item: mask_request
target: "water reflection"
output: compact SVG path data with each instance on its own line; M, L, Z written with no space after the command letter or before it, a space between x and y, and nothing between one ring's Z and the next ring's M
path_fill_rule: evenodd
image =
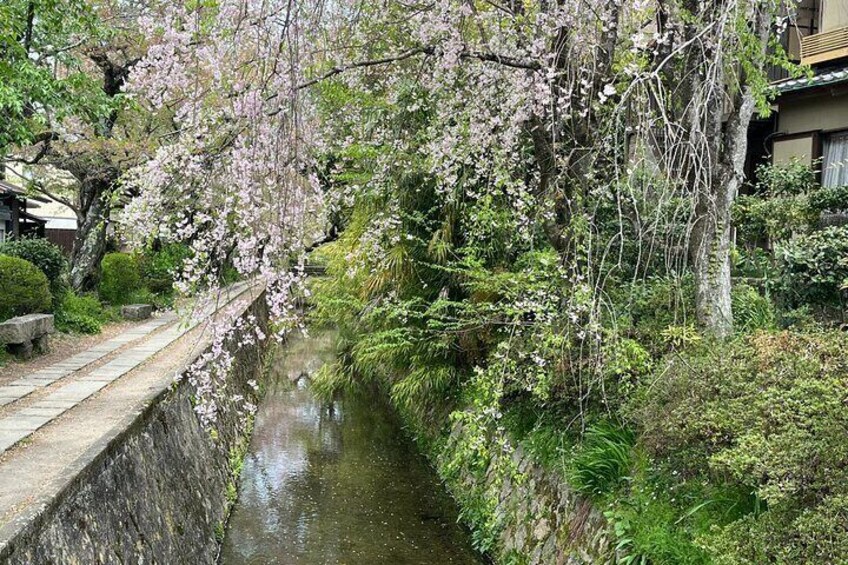
M276 365L256 421L253 441L242 472L239 499L230 521L221 556L223 564L417 564L482 563L470 547L466 533L456 523L456 510L429 468L386 409L372 398L352 397L325 406L315 401L308 390L308 376L331 358L331 336L326 334L306 339L293 339Z

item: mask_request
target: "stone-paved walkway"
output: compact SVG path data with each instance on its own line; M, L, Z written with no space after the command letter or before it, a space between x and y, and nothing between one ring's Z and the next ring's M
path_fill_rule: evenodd
M127 344L147 336L157 329L175 321L177 317L172 313L168 313L143 324L132 328L113 338L106 340L91 348L47 367L15 380L4 386L0 386L0 407L21 399L41 387L45 387L103 359Z
M157 318L126 331L87 350L0 387L0 406L7 406L0 420L0 454L38 429L124 374L182 334L178 328L171 328L155 333L159 328L176 323L177 317L174 313L167 313ZM16 405L35 392L49 387L44 395L20 408ZM87 368L109 358L111 360L93 370ZM124 347L136 341L144 342L132 348Z
M0 453L0 549L41 515L57 496L71 485L79 473L90 465L160 396L201 352L211 345L211 328L207 321L230 317L232 311L241 312L261 294L263 284L237 283L225 291L216 304L211 304L201 310L200 323L186 325L174 321L137 338L56 380L0 407L0 437L7 438ZM105 342L92 348L101 353L107 349ZM140 332L146 323L132 329Z
M122 377L155 355L192 329L197 324L178 324L176 314L167 313L162 316L125 332L85 351L0 387L0 407L4 407L0 413L0 455L13 446L113 382ZM245 285L236 285L235 293L242 291ZM137 341L138 345L126 346Z

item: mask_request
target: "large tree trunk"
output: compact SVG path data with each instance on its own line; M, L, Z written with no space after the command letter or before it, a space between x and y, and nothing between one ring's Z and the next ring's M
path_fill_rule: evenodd
M74 290L79 292L93 288L99 277L99 266L105 253L106 245L106 233L110 209L108 200L109 186L102 186L102 182L92 182L81 190L81 195L87 195L88 199L78 214L78 224L71 257L70 283Z
M754 113L755 101L751 92L746 90L733 114L726 122L718 153L719 159L711 179L709 190L698 191L695 211L696 215L690 241L690 252L695 280L696 317L699 325L709 333L718 337L726 337L733 332L733 318L731 300L731 267L730 260L731 238L731 208L744 178L744 167L747 149L747 130Z
M739 180L732 173L728 175L719 175L713 191L702 191L697 195L696 216L690 239L690 254L695 284L695 295L696 317L699 326L708 333L718 337L726 337L733 332L733 319L731 299L731 276L730 253L731 238L730 209L739 185Z
M111 211L111 198L118 181L124 170L124 165L105 159L93 158L89 155L83 154L83 159L73 160L66 166L80 183L77 213L78 219L78 226L71 257L70 283L77 292L93 288L98 281L100 264L105 253L107 236L107 227ZM136 60L116 64L111 60L107 51L94 49L89 54L90 59L97 64L103 74L103 91L110 99L119 95L123 84ZM112 139L114 125L118 118L117 110L113 110L100 126L98 135L104 142ZM101 167L93 167L92 163L101 163Z
M689 250L695 281L695 295L696 317L699 326L705 333L721 338L729 336L733 331L733 318L731 294L731 208L744 178L744 167L747 150L747 131L756 107L756 99L750 87L746 86L734 97L730 113L726 118L724 98L715 94L724 91L728 79L722 71L713 75L715 83L706 89L710 94L705 104L708 109L706 124L692 124L694 132L704 136L703 141L709 148L709 159L711 166L705 187L696 181L695 201L695 216L690 239ZM768 7L756 8L755 29L764 53L767 48L772 18ZM737 83L747 85L747 77L741 72Z

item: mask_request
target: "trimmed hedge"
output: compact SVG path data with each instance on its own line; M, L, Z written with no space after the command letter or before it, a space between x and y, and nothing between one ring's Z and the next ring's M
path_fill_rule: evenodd
M59 247L43 238L21 238L10 240L0 244L0 255L15 257L31 262L35 265L45 274L52 285L60 282L68 266L68 262Z
M140 271L138 263L134 256L124 253L109 253L103 259L101 265L101 279L99 291L101 298L113 305L127 304L134 293L142 288Z
M20 258L0 255L0 321L22 315L50 311L52 300L47 277L37 266L30 262Z

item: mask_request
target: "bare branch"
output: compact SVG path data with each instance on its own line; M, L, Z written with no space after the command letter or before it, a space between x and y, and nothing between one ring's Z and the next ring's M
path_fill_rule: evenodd
M433 46L425 46L408 50L396 55L378 59L359 61L335 67L321 75L298 85L297 90L305 89L327 79L353 69L384 65L405 60L418 55L434 55L439 51ZM538 61L520 59L496 53L474 50L476 51L464 51L459 54L460 59L474 59L486 62L491 62L512 68L530 70L539 70L543 67Z

